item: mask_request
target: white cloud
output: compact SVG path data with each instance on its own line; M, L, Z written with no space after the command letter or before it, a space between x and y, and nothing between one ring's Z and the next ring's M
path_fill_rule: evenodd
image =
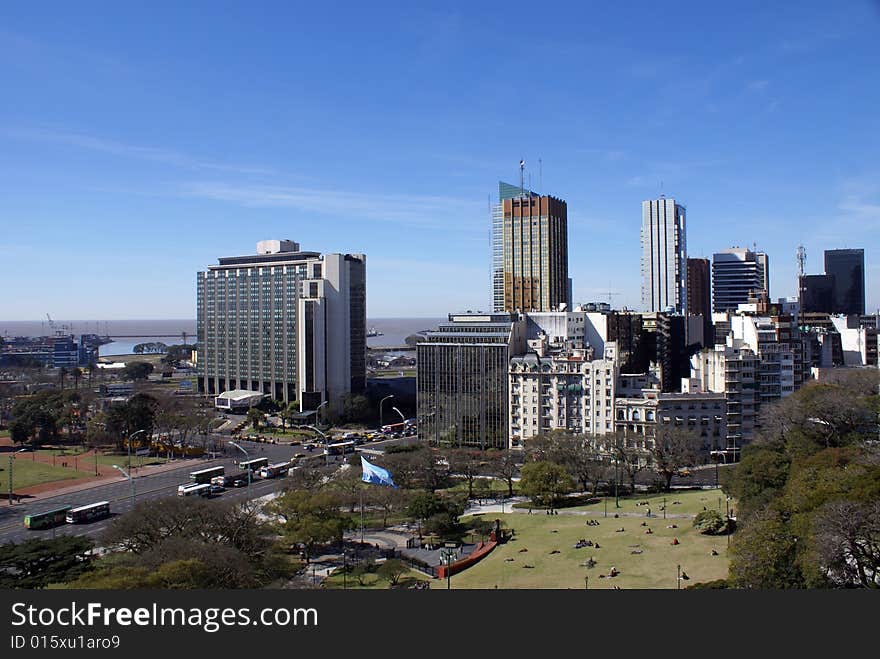
M8 137L62 144L96 152L166 164L184 169L205 170L240 174L265 175L276 173L272 169L247 165L224 163L203 159L176 151L163 148L128 144L80 133L63 132L39 130L5 130L4 134Z
M355 192L322 188L293 187L202 182L192 182L181 185L182 195L254 207L292 208L305 212L338 216L342 220L368 220L421 228L455 228L460 231L485 233L488 219L484 201L424 195L405 195ZM486 220L482 224L476 220Z

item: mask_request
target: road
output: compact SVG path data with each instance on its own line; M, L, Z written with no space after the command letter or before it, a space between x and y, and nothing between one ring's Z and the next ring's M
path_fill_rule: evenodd
M31 538L49 538L64 534L85 535L94 536L100 533L112 519L131 510L131 488L128 481L118 481L67 494L10 506L0 506L0 543L17 542ZM245 458L245 454L232 447L227 447L227 457L208 462L183 463L180 468L134 479L137 503L176 495L179 484L190 482L189 473L195 470L222 465L229 471L237 470L236 463ZM67 524L44 530L29 530L22 525L26 514L46 511L63 505L80 506L105 500L110 502L111 516L88 524L75 525ZM287 461L295 454L311 454L300 446L274 445L243 441L239 442L248 453L250 458L267 457L270 463ZM241 500L262 497L283 487L284 478L254 480L249 488L231 488L211 498L218 500ZM316 456L320 448L310 453Z

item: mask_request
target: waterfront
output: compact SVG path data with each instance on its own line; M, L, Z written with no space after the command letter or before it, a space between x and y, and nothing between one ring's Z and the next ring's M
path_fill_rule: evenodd
M102 346L99 351L100 356L131 354L135 345L147 342L161 342L169 345L183 343L184 332L190 344L194 339L197 322L193 319L134 319L126 320L54 320L54 330L47 320L25 321L0 321L0 335L9 337L20 336L48 336L59 330L65 334L94 334L124 337ZM404 346L406 337L414 333L435 328L446 319L439 318L371 318L367 320L367 329L374 328L383 335L367 338L367 347Z

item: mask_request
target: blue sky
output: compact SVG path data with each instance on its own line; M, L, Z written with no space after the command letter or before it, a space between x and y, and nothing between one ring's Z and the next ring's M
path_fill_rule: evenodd
M640 201L665 193L687 205L689 255L707 256L726 247L756 245L770 254L772 297L795 294L795 249L806 245L808 273L821 272L826 248L864 247L869 311L880 306L880 4L856 2L625 3L350 3L185 3L74 3L2 3L0 13L0 274L4 283L0 318L178 318L195 317L195 273L222 256L250 253L261 238L291 238L307 249L368 254L368 316L430 316L490 306L489 196L496 197L498 179L516 182L519 159L525 158L533 186L568 201L570 265L576 301L605 300L638 309Z

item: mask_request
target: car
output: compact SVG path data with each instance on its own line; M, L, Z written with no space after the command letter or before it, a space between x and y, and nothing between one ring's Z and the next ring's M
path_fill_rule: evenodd
M233 487L240 488L238 487L243 487L247 486L247 480L237 479L233 482Z
M213 494L221 493L225 491L225 487L221 485L213 484L211 487L210 492Z

